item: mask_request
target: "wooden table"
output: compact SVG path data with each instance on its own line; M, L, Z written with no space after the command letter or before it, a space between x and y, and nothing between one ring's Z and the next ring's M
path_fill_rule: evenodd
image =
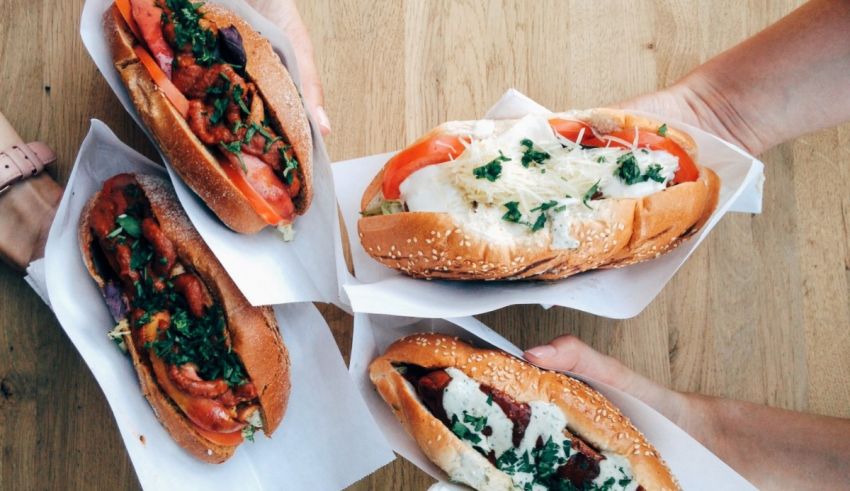
M669 84L704 60L780 18L795 6L796 0L765 2L676 0L635 2L483 1L402 1L324 0L299 3L312 34L335 133L326 141L335 160L398 149L442 120L478 118L508 87L515 87L552 109L601 105ZM645 312L630 321L612 321L561 308L512 307L480 317L523 348L570 331L650 377L681 390L701 392L816 413L850 417L850 164L850 125L785 143L763 155L767 177L763 215L728 215ZM0 281L0 489L135 489L139 486L102 393L48 309L15 273L3 268ZM154 150L120 105L83 49L77 29L83 0L0 0L0 107L25 139L41 139L53 145L61 158L55 175L64 183L91 118L103 119L122 139L153 158ZM432 479L401 459L360 482L354 489L425 489ZM351 318L335 308L323 308L344 353L350 348Z

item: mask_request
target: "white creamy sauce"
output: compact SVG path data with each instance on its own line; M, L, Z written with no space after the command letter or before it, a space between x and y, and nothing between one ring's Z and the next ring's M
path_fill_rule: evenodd
M444 390L443 397L443 406L450 420L455 417L473 431L472 425L465 422L465 417L477 418L486 417L486 423L492 430L491 436L487 437L480 432L476 432L481 438L481 442L474 444L484 450L485 454L493 450L497 458L504 452L513 446L512 441L513 422L507 417L498 405L491 400L488 404L488 396L480 390L479 383L466 376L462 371L454 368L447 368L446 372L453 378Z
M605 482L611 478L615 478L615 485L611 487L614 489L628 491L635 491L639 484L634 478L630 470L630 464L626 458L617 454L606 452L601 452L606 458L599 463L600 467L600 475L592 482L598 486L602 486ZM619 483L626 479L630 481L622 487Z
M608 147L586 149L557 135L550 126L546 116L530 115L511 125L497 121L461 122L444 124L443 130L455 134L471 135L466 150L452 162L425 167L414 173L400 184L401 197L410 211L444 212L449 214L467 229L496 243L551 243L552 248L571 249L581 245L570 233L575 223L591 219L605 199L589 201L594 187L606 198L639 198L665 189L678 168L678 158L668 152ZM647 174L652 167L663 181L649 179L629 185L616 172L622 164L617 160L631 152L641 175ZM475 176L474 170L500 158L501 169L498 177L493 181ZM521 162L529 147L522 145L523 140L532 140L532 151L550 154L542 163L530 162L527 167ZM503 219L509 202L516 202L523 223L513 223ZM540 229L532 232L532 224L543 214L546 221ZM543 204L553 205L545 209L538 208Z
M465 438L466 442L485 454L493 451L497 459L511 449L520 459L526 454L531 463L535 463L534 450L539 440L547 443L551 440L556 446L556 460L564 462L577 452L571 445L567 454L564 447L568 439L564 434L568 422L562 410L555 404L539 401L528 402L531 411L529 422L519 446L514 448L512 437L514 424L494 401L480 389L480 384L460 370L451 367L445 369L451 380L443 392L443 406L449 419L463 424L476 442L471 442L469 437ZM600 474L592 483L601 487L608 479L615 478L615 484L610 489L634 491L638 484L633 479L628 460L620 455L602 452L606 458L600 462ZM453 468L451 478L455 481L472 485L477 488L487 488L485 475L480 467L471 462L461 462ZM513 481L516 490L546 491L547 487L535 482L535 474L517 469L502 469ZM475 423L482 418L487 419L476 432ZM624 480L630 480L624 487L618 484ZM490 435L483 434L488 426Z

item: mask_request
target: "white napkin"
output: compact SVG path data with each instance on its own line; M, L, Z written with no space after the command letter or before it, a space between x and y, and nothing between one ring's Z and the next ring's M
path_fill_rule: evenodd
M310 120L314 144L313 161L314 198L309 212L295 221L296 239L286 244L275 231L268 229L254 235L236 234L223 225L218 219L169 167L169 173L181 203L196 228L249 301L256 306L305 301L316 301L340 304L335 262L326 260L333 255L335 230L338 226L338 217L328 156L318 127L311 115ZM87 0L83 8L80 30L83 42L98 68L127 111L150 137L150 134L141 121L113 64L102 26L102 15L112 4L113 0ZM270 40L272 45L287 67L297 87L301 86L299 72L292 47L285 35L274 25L241 0L214 0L213 2L234 11Z
M394 152L335 163L333 169L338 198L348 234L356 277L341 270L340 275L347 298L355 312L362 312L435 318L455 317L478 314L515 304L557 305L576 309L611 318L629 318L637 315L651 302L727 211L760 212L763 176L763 164L737 147L699 129L654 116L673 126L688 131L698 144L701 164L714 170L722 180L718 208L700 232L671 252L651 261L619 269L587 272L558 282L475 282L427 281L412 279L378 263L364 251L357 235L357 224L362 194L367 185ZM485 118L517 118L530 113L549 112L514 89L509 91L486 113Z
M65 332L77 348L104 391L141 484L147 490L193 489L231 491L235 489L305 489L332 490L344 488L395 458L353 385L329 328L316 308L308 302L275 307L275 313L290 354L292 390L288 408L282 423L271 439L258 434L255 443L245 442L229 461L220 465L204 464L178 447L159 423L141 392L131 362L106 335L114 324L98 289L85 270L77 240L79 217L84 205L109 177L122 172L165 175L164 170L120 142L103 123L94 120L90 131L82 145L50 232L44 261L34 263L29 269L30 282L39 293L45 290L38 271L46 272L46 287L52 307Z
M436 332L459 337L480 347L498 348L521 358L522 351L497 333L472 317L449 319L431 319L419 320L358 313L355 317L353 342L349 369L371 411L395 451L441 482L438 490L465 489L449 485L445 474L429 460L395 418L389 408L371 384L368 373L368 364L397 339L417 332ZM619 408L658 450L685 490L713 490L717 489L756 490L752 485L685 432L645 403L617 389L586 378L576 377L591 385Z

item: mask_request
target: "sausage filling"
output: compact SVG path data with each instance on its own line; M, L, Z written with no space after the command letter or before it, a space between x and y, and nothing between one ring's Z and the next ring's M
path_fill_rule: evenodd
M119 341L129 336L162 390L206 438L217 443L230 444L244 436L252 438L254 430L260 427L257 392L237 355L231 350L223 309L214 299L199 276L178 257L175 246L162 231L142 190L132 175L122 174L108 180L93 207L90 220L94 240L91 246L98 270L107 283L104 293L114 317L119 321Z
M521 403L502 391L475 381L456 368L427 369L411 364L397 367L414 388L423 404L459 438L470 445L496 467L510 476L516 489L526 491L561 490L634 490L642 489L634 478L628 461L619 455L598 451L568 431L566 418L556 405L544 402Z

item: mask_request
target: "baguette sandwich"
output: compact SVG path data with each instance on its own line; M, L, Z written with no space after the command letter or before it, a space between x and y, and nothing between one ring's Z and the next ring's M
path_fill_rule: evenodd
M459 280L554 280L592 269L618 267L651 259L671 250L701 228L716 207L721 182L713 171L697 164L696 145L688 134L651 120L615 110L599 109L542 116L533 114L519 120L491 120L446 122L391 158L364 192L358 224L359 237L366 252L383 264L414 277Z
M268 437L278 428L286 409L290 391L290 370L288 353L280 335L275 317L269 308L251 306L194 229L182 211L169 184L160 178L144 175L120 174L109 179L82 211L78 238L86 269L100 289L116 325L109 335L130 356L143 393L163 426L180 446L204 462L219 463L229 459L244 439L253 440L254 433L261 429Z
M268 41L242 19L223 7L186 0L118 0L105 14L104 27L114 64L139 114L174 169L187 184L228 227L239 233L254 233L268 226L277 227L286 238L292 238L292 220L307 211L312 199L312 138L306 113L299 94L288 72Z

